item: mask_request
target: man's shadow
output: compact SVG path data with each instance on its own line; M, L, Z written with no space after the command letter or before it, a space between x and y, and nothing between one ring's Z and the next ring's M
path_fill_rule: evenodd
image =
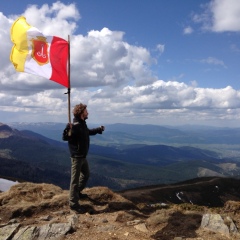
M131 210L139 210L136 206L136 205L130 202L124 202L106 201L100 201L95 199L88 196L88 197L83 200L80 201L82 201L81 205L89 212L87 213L94 214L107 213L114 212L122 210L126 211ZM141 215L142 217L146 215L144 214L138 214Z
M162 229L151 236L152 239L161 240L171 240L175 238L176 237L191 238L195 238L197 237L196 230L200 227L201 223L202 215L198 214L190 213L192 214L184 214L181 212L177 211L172 214L168 220L168 224Z

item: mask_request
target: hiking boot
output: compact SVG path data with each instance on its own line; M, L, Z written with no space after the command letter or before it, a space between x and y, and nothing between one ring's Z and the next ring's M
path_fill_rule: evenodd
M82 194L84 193L79 192L79 199L83 199L88 198L88 195L86 194Z
M82 206L78 205L74 206L70 206L70 209L75 212L79 214L83 214L87 212Z

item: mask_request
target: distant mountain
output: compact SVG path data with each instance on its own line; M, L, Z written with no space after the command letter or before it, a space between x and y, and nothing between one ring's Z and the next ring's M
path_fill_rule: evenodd
M4 124L0 124L0 176L8 178L10 177L19 181L29 181L39 183L39 182L52 183L62 187L63 189L69 188L70 176L70 158L66 143L56 141L45 137L30 131L19 131ZM119 188L119 185L113 180L108 178L103 175L101 176L94 172L89 184L95 185L97 180L97 182L102 185L106 185L105 184L114 188Z
M169 185L160 185L148 186L140 188L124 190L119 192L122 196L128 199L136 204L144 202L153 203L172 203L176 204L187 203L204 206L213 207L223 207L225 203L229 200L236 201L240 202L240 193L239 189L240 183L240 179L229 178L211 177L206 178L199 178L173 184Z
M158 144L178 144L182 145L203 144L240 144L240 128L224 128L201 126L177 126L173 127L167 126L152 125L146 124L147 125L124 124L117 123L106 125L106 129L103 135L97 138L92 138L92 142L99 145L118 145L141 144L155 145ZM35 123L19 123L15 122L13 123L9 123L8 125L19 130L30 130L52 139L59 141L61 141L61 137L62 131L66 124L64 123L43 122ZM89 128L96 127L94 124L88 124Z
M163 145L145 145L139 146L131 145L127 148L123 148L107 147L102 146L92 145L90 151L90 153L122 161L130 163L134 163L148 165L165 166L174 163L182 161L200 160L209 161L215 161L213 160L219 161L220 157L217 153L212 151L199 149L200 148L188 147L174 147Z
M134 144L130 144L129 134L122 132L122 128L134 135L137 143L137 136L143 135L140 130L139 126L134 126L118 124L115 126L109 126L109 130L116 134L116 137L123 136L128 139L128 143L99 145L92 143L90 149L88 157L91 171L91 177L89 182L89 186L96 186L100 185L107 186L112 189L117 190L156 184L168 184L198 177L213 176L240 176L240 165L238 161L230 158L225 158L218 152L211 150L188 146L174 146L159 144L149 145L141 142ZM50 139L38 133L27 130L17 130L4 124L0 124L0 175L29 181L38 182L54 183L64 188L68 188L70 177L70 160L66 142ZM161 128L162 134L165 130L165 136L170 137L174 132L179 134L182 132L174 129L169 133L167 128L163 128L156 126L146 126L146 130L153 135ZM50 125L46 129L57 131L58 126L54 124ZM41 124L31 126L39 130L44 129ZM102 135L92 137L91 140L98 139L103 142ZM63 129L66 125L62 124ZM103 136L108 132L106 131Z
M12 123L8 123L7 125L11 126L13 128L20 130L29 130L36 133L41 134L41 135L51 139L53 139L57 141L61 141L62 133L62 131L66 125L66 123L62 123L46 122L42 123L42 122L33 123L21 122L16 122Z

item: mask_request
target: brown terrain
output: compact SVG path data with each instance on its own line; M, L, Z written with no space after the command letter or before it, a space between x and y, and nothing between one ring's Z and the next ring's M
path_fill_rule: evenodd
M51 184L20 183L11 187L9 191L0 193L0 240L15 239L66 239L73 240L77 239L90 240L144 240L148 239L171 240L213 240L240 239L239 231L240 225L240 196L238 192L239 180L215 178L209 178L167 186L154 186L118 192L114 192L105 187L86 188L83 192L88 194L89 198L80 201L81 205L85 207L88 212L84 214L77 214L71 211L68 206L68 191ZM203 224L203 216L212 216L219 217L212 228ZM223 220L221 224L219 219Z

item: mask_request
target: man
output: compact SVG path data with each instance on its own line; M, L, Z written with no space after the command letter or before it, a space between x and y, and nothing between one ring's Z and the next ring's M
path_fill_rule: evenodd
M88 162L86 158L88 153L90 141L89 136L90 135L102 134L105 129L104 125L98 128L88 129L86 122L86 120L88 117L87 105L80 103L74 107L73 112L74 117L71 132L71 140L68 141L69 150L71 155L71 164L72 162L71 171L71 177L69 199L69 204L71 209L78 213L84 213L85 211L78 202L81 198L87 197L87 195L80 192L85 188L90 175Z

